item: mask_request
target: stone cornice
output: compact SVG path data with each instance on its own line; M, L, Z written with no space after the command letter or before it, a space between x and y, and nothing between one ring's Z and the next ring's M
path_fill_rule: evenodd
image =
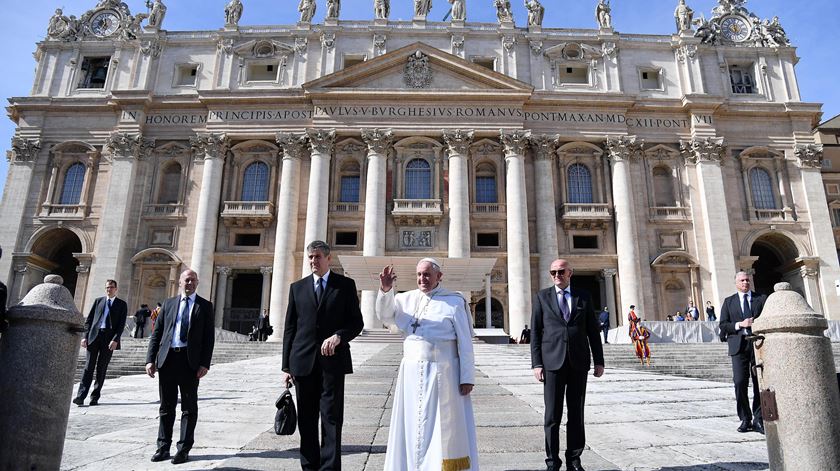
M230 145L230 141L225 133L200 133L195 136L190 138L190 143L196 158L197 159L212 159L216 158L224 160Z
M714 162L719 165L722 164L725 153L725 148L723 144L723 138L706 137L704 138L697 138L687 141L680 141L680 151L687 163L695 164L702 162Z
M281 132L276 134L276 141L283 151L283 160L289 159L300 160L303 156L305 152L307 143L307 136L303 133L289 133Z
M455 129L457 130L447 131L443 133L443 138L448 147L449 155L451 157L456 155L467 156L469 152L469 148L473 141L474 137L474 130L467 130Z
M330 156L333 152L335 141L336 133L334 129L330 130L310 128L305 131L313 153L324 154Z
M797 145L794 149L794 153L798 160L798 163L801 168L812 168L819 169L822 167L823 159L823 146L816 144L805 144L803 145Z
M641 155L643 145L645 141L637 141L636 136L630 135L625 136L608 137L605 142L608 158L614 162L618 162L630 160Z
M11 163L29 163L34 162L37 158L41 148L41 141L37 139L28 139L17 137L13 137L11 141L11 150L7 151L7 160Z
M154 149L155 145L154 139L146 138L139 134L116 131L110 134L104 146L106 153L112 159L132 159L141 160L149 157Z
M383 129L376 128L372 129L363 129L361 132L363 139L368 146L369 152L371 154L378 154L387 155L387 153L393 140L393 131L390 129Z
M531 132L528 130L508 130L500 129L500 139L504 147L505 157L515 156L523 156L528 148Z
M546 160L553 161L556 156L556 152L558 145L559 135L553 135L540 134L531 136L530 142L535 152L535 160Z

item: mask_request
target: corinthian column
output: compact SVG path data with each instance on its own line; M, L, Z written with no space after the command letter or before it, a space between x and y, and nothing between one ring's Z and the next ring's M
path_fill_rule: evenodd
M304 246L315 240L326 241L327 233L327 217L329 198L329 167L335 139L335 131L308 129L306 133L310 143L311 149L309 185L308 192L306 222L304 241ZM304 257L301 275L305 276L311 273L308 260Z
M702 215L694 218L695 227L700 226L702 231L702 238L708 254L708 266L711 276L714 304L719 306L730 292L736 271L734 250L732 244L731 231L725 196L724 178L722 168L725 151L722 138L705 137L681 142L681 152L687 163L695 165L698 182L698 194Z
M368 146L368 166L366 180L363 256L384 256L385 241L386 181L387 159L388 151L393 139L393 132L389 129L363 129L362 137ZM365 328L374 328L382 326L376 319L375 309L376 291L366 290L362 292L361 307Z
M269 306L270 324L276 328L268 341L282 341L285 317L288 300L288 290L296 270L293 269L297 230L301 159L306 147L306 136L302 134L278 133L275 139L283 151L280 189L279 189L275 238L274 258L272 268L273 276Z
M190 140L197 161L203 161L203 171L194 236L190 268L196 272L200 281L196 292L203 297L209 300L212 286L215 249L218 225L218 214L224 163L229 146L229 140L225 134L217 134L199 134Z
M637 308L637 312L641 312L645 318L653 315L645 311L645 294L642 290L640 265L641 259L638 245L635 216L635 206L631 181L630 164L632 159L637 157L641 152L642 142L636 143L636 136L621 136L614 138L608 138L606 142L608 157L611 161L613 178L612 182L614 207L616 223L616 243L617 247L620 300L616 310L622 312L633 303Z
M474 131L455 130L443 133L443 137L448 147L449 155L449 218L448 241L448 257L453 258L470 258L470 218L468 190L469 186L468 167L468 151L473 139Z
M538 286L542 288L552 286L553 282L548 273L552 262L558 257L557 228L557 222L554 177L553 173L557 146L558 136L539 135L531 137L531 143L535 152L535 173L537 241L539 257Z
M228 282L232 269L229 267L217 267L216 271L218 275L217 280L215 306L215 327L219 328L223 327L224 312L226 303L227 289Z
M30 194L33 170L41 149L41 140L15 137L11 143L11 150L7 152L7 159L9 163L5 192L0 211L0 238L0 247L4 248L7 256L0 258L0 278L10 289L14 278L12 270L12 253L20 250L16 247L23 221L25 203Z
M530 256L524 157L530 137L530 131L508 131L502 130L500 134L501 141L504 146L506 165L507 241L508 254L507 258L508 274L509 334L513 335L522 331L529 320L531 309Z

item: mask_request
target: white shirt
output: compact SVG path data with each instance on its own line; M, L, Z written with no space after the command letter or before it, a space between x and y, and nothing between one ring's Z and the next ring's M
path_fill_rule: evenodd
M104 330L107 326L107 320L110 314L110 309L108 306L108 301L111 301L111 305L116 298L105 297L106 299L103 314L100 321L99 328Z
M171 345L172 348L187 347L187 341L181 341L180 336L182 318L181 313L183 309L184 299L183 294L179 299L178 307ZM194 293L188 296L189 302L189 311L186 313L188 317L188 321L190 321L192 312L194 311L196 294Z
M750 293L749 291L744 293L738 291L739 299L739 306L743 312L744 297L746 297L748 304L751 310L752 302ZM747 334L746 328L741 328L740 322L736 322L735 329L745 335ZM745 318L753 316L749 313L742 313L744 314Z
M329 270L321 277L317 277L319 276L313 273L313 287L317 292L318 285L321 278L324 280L322 289L325 289L328 282L328 279L330 274L330 270Z
M558 303L558 307L560 306L560 302L566 302L567 311L571 317L571 313L572 307L571 301L570 287L566 287L565 289L561 289L555 285L555 291Z

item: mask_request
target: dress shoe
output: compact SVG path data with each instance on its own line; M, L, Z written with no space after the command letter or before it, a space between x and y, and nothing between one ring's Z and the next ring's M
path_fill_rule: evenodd
M84 401L84 399L80 397L77 397L73 399L72 402L78 406L82 406Z
M90 406L96 406L100 403L98 403L98 399L91 399L89 403Z
M759 421L757 420L753 422L753 430L763 435L765 434L765 430L763 425L763 421Z
M172 464L179 464L187 462L189 457L188 456L188 452L180 451L176 453L176 455L171 459Z
M745 433L753 429L749 421L745 420L742 420L740 425L737 430L737 431L741 433Z
M567 470L570 471L585 471L585 470L582 466L580 460L573 460L575 461L570 461L567 465Z
M170 453L168 450L158 449L153 455L151 459L152 462L158 462L166 460L170 458Z

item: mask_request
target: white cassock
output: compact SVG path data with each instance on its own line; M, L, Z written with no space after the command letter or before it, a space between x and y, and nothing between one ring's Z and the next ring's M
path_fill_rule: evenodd
M459 391L459 384L475 384L474 360L471 323L464 298L459 294L439 286L428 293L415 290L394 295L395 288L386 293L379 292L376 304L377 317L387 325L396 325L406 336L393 404L384 471L454 471L479 469L474 418L470 395L462 396Z

